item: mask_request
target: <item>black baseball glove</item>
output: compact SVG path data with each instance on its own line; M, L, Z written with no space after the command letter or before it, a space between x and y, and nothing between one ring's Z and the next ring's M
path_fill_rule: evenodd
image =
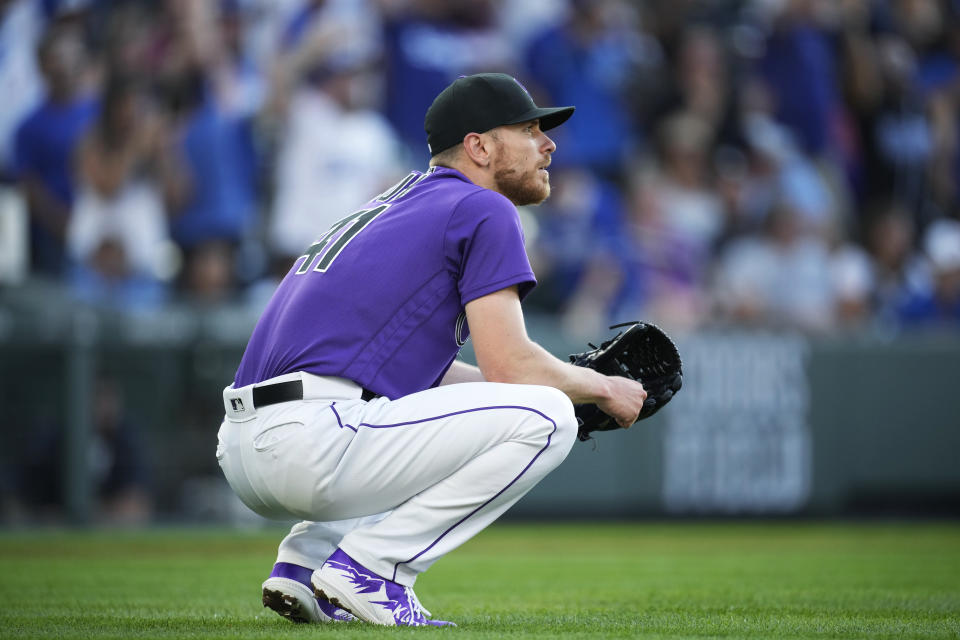
M641 382L648 395L638 418L642 420L648 418L669 402L682 385L682 362L677 349L672 340L660 329L654 325L642 322L628 322L609 327L613 329L629 327L598 347L590 343L592 350L568 356L574 365L591 368L603 374L627 377ZM596 404L581 404L574 407L580 425L578 436L581 441L589 440L592 432L617 429L621 428L614 418L601 411Z

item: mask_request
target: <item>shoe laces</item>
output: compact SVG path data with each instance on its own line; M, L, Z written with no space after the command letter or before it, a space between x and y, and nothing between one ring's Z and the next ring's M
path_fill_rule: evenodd
M418 614L427 618L431 618L432 615L422 604L411 587L405 585L404 590L406 595L410 603L411 608L415 615Z

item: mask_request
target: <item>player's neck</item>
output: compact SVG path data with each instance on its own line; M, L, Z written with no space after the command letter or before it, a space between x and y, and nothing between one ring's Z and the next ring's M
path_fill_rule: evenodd
M485 167L478 166L471 162L461 161L434 165L444 167L458 171L476 185L484 188L496 191L496 184L492 171Z

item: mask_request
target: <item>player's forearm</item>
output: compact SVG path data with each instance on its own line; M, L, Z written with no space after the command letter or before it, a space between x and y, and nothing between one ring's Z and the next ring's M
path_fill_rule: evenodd
M558 359L534 342L528 340L525 348L514 354L508 362L496 363L486 363L484 374L488 380L518 384L534 384L554 387L562 391L575 403L600 402L609 397L611 393L607 377L590 369L574 366Z

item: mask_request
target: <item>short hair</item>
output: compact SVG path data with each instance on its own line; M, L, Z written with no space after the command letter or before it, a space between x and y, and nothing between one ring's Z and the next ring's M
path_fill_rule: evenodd
M440 166L450 168L456 163L463 151L462 142L437 153L431 157L430 166Z
M441 166L449 168L458 160L463 150L463 144L460 143L439 152L431 157L430 166ZM485 132L494 140L499 143L501 139L498 132L495 128Z

